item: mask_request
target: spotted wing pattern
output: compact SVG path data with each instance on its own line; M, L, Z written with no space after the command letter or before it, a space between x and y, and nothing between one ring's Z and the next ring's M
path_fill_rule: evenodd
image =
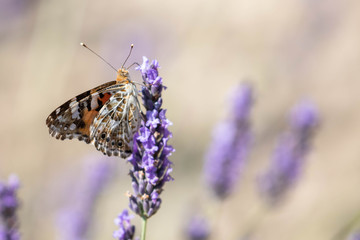
M47 118L46 123L49 128L50 135L60 140L77 138L81 141L94 144L98 150L110 156L115 155L125 157L129 156L131 153L133 134L138 130L140 121L140 109L137 98L137 91L135 85L130 82L119 83L116 81L111 81L79 95L71 99L53 111ZM104 133L107 138L102 138Z
M90 127L91 137L96 148L100 151L109 156L113 155L125 158L132 154L133 136L137 131L140 125L140 108L137 96L137 91L135 86L133 83L129 83L118 89L118 90L109 100L100 111L98 115L95 117L94 122Z

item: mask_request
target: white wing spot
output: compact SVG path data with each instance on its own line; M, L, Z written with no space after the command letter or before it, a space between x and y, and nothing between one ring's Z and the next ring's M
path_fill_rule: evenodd
M93 97L91 101L91 109L95 109L98 105L97 98L95 97Z
M79 113L80 112L76 111L72 113L72 119L78 119L79 117Z
M75 104L76 106L77 102L75 99L73 102L72 100L69 106L71 108L73 108Z

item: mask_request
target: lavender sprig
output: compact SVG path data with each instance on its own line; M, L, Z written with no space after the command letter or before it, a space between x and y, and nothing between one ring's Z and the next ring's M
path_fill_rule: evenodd
M118 230L114 231L113 236L115 239L120 240L132 240L134 237L135 230L135 226L133 225L131 225L130 220L134 217L129 215L127 210L123 210L123 212L114 220L115 226L116 224L119 228Z
M139 132L135 134L134 138L133 153L129 159L132 166L130 172L134 194L129 194L129 208L145 220L153 215L159 210L161 203L160 195L166 182L173 180L170 174L172 170L172 162L167 158L174 152L174 148L167 143L173 134L167 129L172 123L165 117L166 110L162 108L162 99L161 95L162 91L165 87L162 83L162 79L158 74L159 65L155 59L151 64L148 59L144 56L142 65L136 69L141 72L143 78L144 86L141 91L142 95L143 105L146 109Z
M206 219L200 216L200 215L196 215L192 217L188 223L187 226L186 232L189 240L205 240L209 238L210 232L210 227Z
M18 221L16 212L19 206L19 202L17 198L17 191L20 185L18 178L14 175L11 175L8 179L8 183L0 182L0 207L1 219L2 223L0 226L0 240L20 240L20 235L18 231Z
M314 131L318 123L318 114L313 104L305 102L294 107L292 111L290 122L290 131L281 137L276 148L269 168L259 179L259 185L260 191L266 198L271 205L275 204L279 202L290 188L292 186L293 186L298 178L306 157L309 152Z
M237 181L247 156L251 144L252 134L250 128L250 111L253 103L252 90L250 86L246 84L242 84L236 88L233 94L231 102L231 113L227 119L219 124L218 124L213 133L213 139L205 159L205 166L204 171L205 179L211 189L219 199L224 199L232 192L236 182Z
M351 234L350 234L347 239L348 240L360 240L360 232L355 232Z

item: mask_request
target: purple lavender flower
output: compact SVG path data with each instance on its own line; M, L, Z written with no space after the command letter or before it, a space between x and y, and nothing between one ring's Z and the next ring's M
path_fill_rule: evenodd
M189 240L204 240L208 239L210 232L210 228L208 223L205 218L202 217L198 215L192 217L189 222L186 229L188 237Z
M118 230L114 231L113 236L115 239L120 240L132 240L134 236L135 230L135 226L130 223L131 218L133 218L133 216L129 216L128 212L127 210L123 210L123 212L114 220L115 226L116 224L119 228Z
M306 156L309 152L311 142L315 129L318 124L318 114L314 106L309 103L305 102L296 106L292 111L290 122L290 131L281 137L275 150L271 164L268 169L259 179L259 186L262 194L268 199L270 204L274 204L278 203L289 189L295 183L299 176L299 174L304 163Z
M351 234L350 234L348 238L346 239L349 240L360 240L360 232L356 232Z
M79 184L72 188L71 198L74 199L71 203L72 205L65 208L59 215L59 228L61 231L62 239L73 240L81 240L86 239L86 234L90 226L93 210L96 200L108 181L111 174L111 165L109 159L87 158L86 161L85 173L79 181Z
M1 215L2 225L0 225L0 240L4 239L5 240L20 240L20 235L18 231L18 224L16 212L19 206L19 204L16 193L20 185L17 176L11 175L8 179L7 183L0 182L0 211Z
M150 65L148 58L143 57L143 64L136 69L141 71L145 87L141 89L143 104L147 113L143 115L144 119L138 133L134 137L133 153L129 159L132 166L130 173L132 180L132 186L134 191L134 195L129 194L130 208L133 211L144 219L148 218L157 212L160 207L161 202L160 195L166 182L173 180L170 174L172 170L172 162L167 158L174 152L174 148L167 144L172 135L168 128L172 123L165 117L166 110L161 108L162 104L162 99L161 94L164 87L162 83L162 79L158 74L159 65L155 59Z
M250 112L253 101L252 94L252 90L250 86L246 84L243 84L235 89L232 100L231 113L229 118L217 125L213 133L213 139L205 159L206 162L204 170L205 180L218 198L223 199L227 197L232 192L248 153L251 144L252 134L250 128Z

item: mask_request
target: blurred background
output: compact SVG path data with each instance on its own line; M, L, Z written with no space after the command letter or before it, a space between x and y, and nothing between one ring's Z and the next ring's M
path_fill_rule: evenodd
M360 102L360 14L360 2L353 0L291 0L194 1L190 0L177 1L141 0L136 1L52 0L0 0L0 103L2 108L0 131L0 177L5 180L10 173L17 173L21 182L19 215L22 239L60 239L65 228L58 216L63 209L81 200L76 197L78 183L86 179L84 172L93 168L94 161L108 161L112 168L111 178L94 205L88 239L112 239L112 233L116 228L112 220L129 204L124 192L131 189L130 179L127 175L129 166L123 159L103 157L93 146L77 141L59 141L49 136L44 120L59 105L78 94L116 78L115 72L95 56L78 44L84 42L116 67L120 67L128 53L130 44L134 43L135 47L129 62L142 62L142 56L158 60L161 66L160 73L168 89L162 94L168 118L173 122L171 143L177 150L170 159L174 162L174 181L167 184L162 195L163 203L158 213L149 220L147 239L187 239L183 231L188 216L200 205L210 209L216 204L203 183L203 170L204 156L211 141L211 133L215 124L225 118L229 108L229 92L244 79L253 85L255 102L252 113L252 127L255 134L252 151L234 192L222 205L222 212L219 224L220 239L238 239L254 221L254 216L263 203L256 189L256 179L268 164L279 134L286 129L288 114L292 106L303 99L309 99L318 107L321 123L300 179L283 204L267 214L257 225L254 239L329 239L360 211L360 113L358 109ZM133 81L141 81L141 76L134 68L130 70ZM212 211L206 210L212 218L216 217ZM140 222L136 216L133 222L138 226Z

